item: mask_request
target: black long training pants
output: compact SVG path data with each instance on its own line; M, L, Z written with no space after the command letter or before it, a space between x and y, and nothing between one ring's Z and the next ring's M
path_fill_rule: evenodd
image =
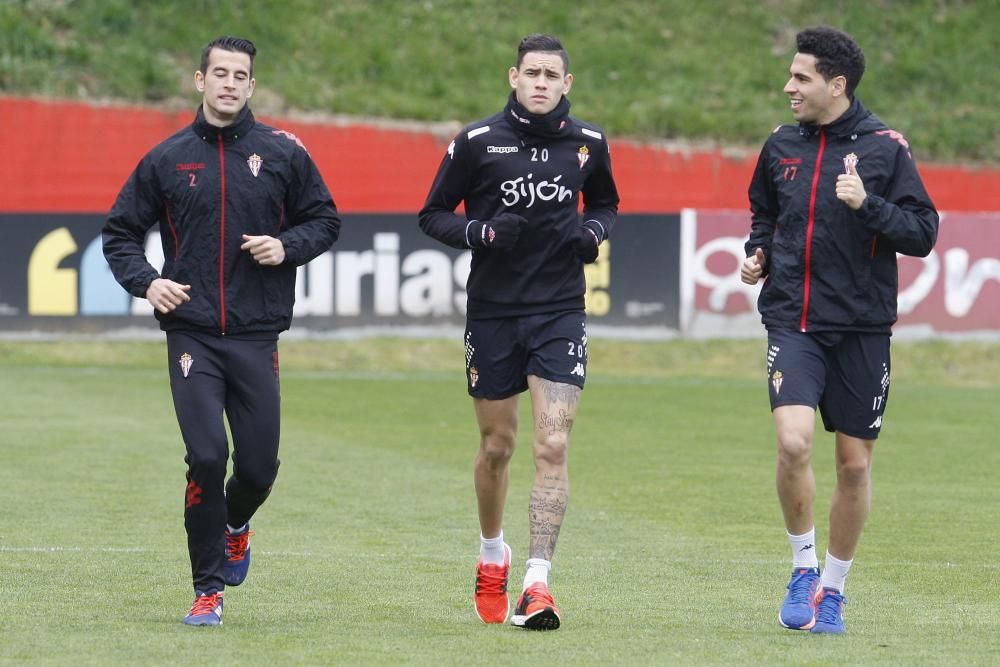
M176 414L186 448L187 478L184 515L195 592L202 594L222 591L226 523L238 528L247 522L268 496L277 474L280 415L279 371L276 335L264 340L215 336L192 332L167 332L170 383ZM229 450L223 413L228 421L233 441L233 475L225 482Z

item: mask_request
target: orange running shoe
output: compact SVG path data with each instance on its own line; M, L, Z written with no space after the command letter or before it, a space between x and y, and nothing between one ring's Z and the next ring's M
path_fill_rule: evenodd
M560 614L545 583L538 582L525 589L518 600L511 622L515 626L535 630L554 630L560 628Z
M501 624L506 622L509 612L509 599L507 594L511 557L511 548L504 543L504 565L489 564L485 563L480 559L477 566L474 602L476 614L483 623Z

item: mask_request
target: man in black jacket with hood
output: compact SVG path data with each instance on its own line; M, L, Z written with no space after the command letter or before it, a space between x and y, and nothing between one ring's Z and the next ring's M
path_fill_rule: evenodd
M184 515L196 598L183 623L190 625L221 625L224 587L242 584L250 565L249 520L267 497L277 474L280 411L278 335L290 326L297 268L330 248L339 235L340 221L333 201L311 157L293 134L258 123L246 105L254 90L253 65L256 49L249 40L222 36L205 46L194 84L203 97L194 122L153 148L139 163L118 196L103 230L104 253L115 277L132 296L147 298L166 334L171 391L186 450L187 478ZM148 229L158 224L165 261L160 273L147 261L143 247ZM228 446L223 413L233 434L233 474L226 483Z
M529 503L529 556L523 588L510 622L522 628L546 630L559 628L560 615L548 588L548 573L568 500L567 448L587 367L583 265L597 260L599 244L611 234L619 199L611 171L607 138L599 128L570 116L567 95L572 83L567 54L559 40L550 35L530 35L519 43L516 65L509 69L510 96L504 111L465 127L449 146L419 217L423 232L452 247L473 249L468 293L465 353L468 392L472 397L481 436L474 472L481 536L474 602L476 613L484 623L504 623L509 613L508 584L511 554L501 531L509 464L515 445L519 394L529 389L533 413L533 452L536 472ZM583 220L577 211L581 193L584 201ZM453 212L464 201L464 216Z
M844 583L870 507L872 451L882 425L890 381L890 334L896 318L897 279L896 253L923 257L931 252L937 235L938 215L920 179L907 141L861 105L853 94L866 68L863 52L848 34L821 26L800 32L786 87L796 125L779 126L763 146L749 189L752 223L740 279L751 286L766 277L757 303L768 334L768 387L777 436L777 488L793 558L793 572L778 618L783 627L821 633L843 633ZM827 431L835 432L837 479L830 510L829 540L822 575L818 567L813 510L815 487L811 459L817 405Z

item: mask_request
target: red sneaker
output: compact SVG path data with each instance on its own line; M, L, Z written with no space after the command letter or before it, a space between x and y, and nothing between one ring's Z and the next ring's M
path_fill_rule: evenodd
M546 584L539 582L532 585L525 589L518 600L511 622L515 626L536 630L554 630L560 628L560 615Z
M490 564L484 563L480 558L477 567L474 602L477 615L483 623L505 623L509 613L509 599L507 594L511 557L511 551L508 545L504 544L505 557L503 565Z

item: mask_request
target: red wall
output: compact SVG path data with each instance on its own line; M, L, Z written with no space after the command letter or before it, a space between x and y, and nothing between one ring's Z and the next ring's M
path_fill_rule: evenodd
M168 114L148 108L101 106L0 96L0 212L103 212L109 209L117 192L139 159L154 145L190 121L194 111ZM317 162L341 211L399 213L418 211L448 142L430 134L360 125L323 124L271 118L266 122L298 134ZM681 151L627 142L612 142L612 155L624 213L675 212L685 208L718 209L746 208L746 188L756 157L729 158L716 151ZM946 211L977 211L1000 210L1000 168L979 169L921 163L921 173L938 209Z

